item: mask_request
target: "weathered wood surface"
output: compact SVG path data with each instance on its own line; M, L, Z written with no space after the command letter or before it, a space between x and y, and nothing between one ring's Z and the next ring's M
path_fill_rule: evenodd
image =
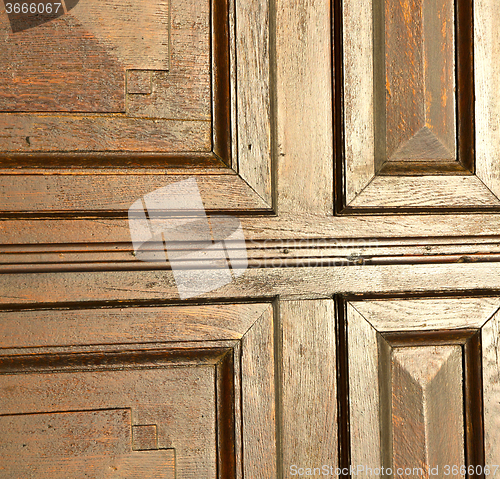
M432 477L432 468L443 471L446 465L465 466L464 457L465 443L464 439L462 350L460 346L419 347L395 348L392 353L392 410L393 466L395 470L411 470L412 474L395 474L394 477L419 477L414 472L417 467L423 472L422 477ZM459 473L453 477L466 477Z
M394 477L434 477L437 465L441 474L447 464L459 468L453 475L464 477L460 465L484 465L482 397L485 405L484 427L487 432L485 442L488 453L494 458L497 451L495 425L487 425L487 420L496 421L495 367L493 363L496 333L494 323L500 301L498 297L479 297L473 298L461 297L449 298L356 300L347 302L347 334L349 369L349 387L351 442L351 453L355 452L357 458L365 459L371 467L393 468ZM483 339L484 388L481 378L481 356L479 334ZM483 477L476 470L467 477Z
M377 342L377 331L353 308L348 305L347 312L348 345L347 352L348 356L350 420L350 447L351 463L375 469L379 467L379 473L372 477L380 477L380 468L385 464L382 464L382 446L380 430L381 424L381 399L378 391L383 385L379 376L379 352Z
M271 30L274 26L269 0L251 0L243 2L235 2L235 30L237 58L236 75L234 79L238 82L237 102L236 106L238 131L237 144L238 171L242 178L248 182L267 204L272 205L272 167L271 160L273 149L273 123L271 106L273 102L272 97L273 73L271 69L274 58L274 47Z
M139 473L148 478L160 467L163 475L173 473L176 478L206 477L210 478L275 477L277 464L275 376L274 309L269 303L165 306L148 308L93 309L38 312L33 315L3 318L2 324L7 327L0 342L0 417L5 427L0 449L4 452L0 460L0 471L36 471L40 477L57 477L51 474L76 470L75 477L92 471L96 477L134 477Z
M292 466L303 467L319 467L326 465L335 467L338 463L338 442L336 432L338 423L336 378L337 374L336 361L335 312L333 300L324 301L284 301L279 304L280 320L280 330L282 337L282 377L281 381L282 399L282 427L283 467L284 477L289 477L293 471Z
M0 448L2 455L0 466L0 473L6 477L18 478L31 476L43 479L69 476L76 479L88 477L90 463L93 476L100 479L116 477L124 477L135 479L154 476L169 479L175 479L175 452L172 448L159 450L135 451L131 449L132 436L131 409L110 409L104 410L67 412L5 416L0 417L1 429L10 433L0 439Z
M497 313L491 319L482 329L481 333L482 349L483 378L484 390L483 394L484 400L484 432L485 464L497 465L500 461L500 368L499 357L500 355L499 346L500 333L499 314Z
M276 134L277 176L277 209L280 214L291 215L331 215L333 211L333 146L331 62L331 26L330 3L323 0L309 4L299 0L279 2L276 14L276 86L277 90L276 109L277 130Z
M386 150L383 154L387 160L432 159L456 160L455 101L455 71L454 4L451 0L439 2L424 0L416 0L409 2L394 0L385 3L385 53L384 58L375 59L384 73L385 85L376 85L385 91L385 114L375 119L376 123L386 121Z
M0 149L4 151L29 152L38 151L211 151L211 139L210 2L184 0L180 3L161 1L151 2L144 8L136 4L127 5L115 0L103 2L80 2L70 12L51 22L22 32L12 33L6 17L2 16L0 28L6 38L0 59L7 66L1 77L0 106L0 116ZM144 94L128 90L126 79L129 70L149 71L153 88Z
M418 245L422 252L426 247L431 253L437 244L445 244L454 245L460 251L460 245L474 249L477 245L500 244L500 214L483 214L465 215L440 213L431 215L377 215L327 218L323 217L303 216L255 217L249 214L238 215L247 240L262 241L275 247L276 243L289 241L293 244L317 244L318 239L335 239L339 244L349 246L361 243L362 245L383 244L391 246ZM21 245L80 243L90 246L101 243L124 243L131 247L131 241L128 220L123 218L101 218L97 220L90 218L60 218L56 221L49 219L5 218L0 221L0 239L2 244ZM151 179L153 185L163 186L165 182L160 182ZM204 205L208 209L210 202ZM492 246L492 253L497 249ZM97 205L102 203L96 199ZM27 180L25 184L32 184Z

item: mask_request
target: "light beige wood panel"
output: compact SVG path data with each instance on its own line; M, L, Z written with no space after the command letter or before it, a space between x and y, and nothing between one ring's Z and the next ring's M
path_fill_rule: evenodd
M263 240L269 243L279 238L279 241L315 241L319 238L334 239L342 244L353 244L379 242L403 245L416 244L423 248L429 247L431 252L437 242L441 244L466 245L473 248L475 244L498 243L500 236L500 215L479 213L472 215L438 213L431 215L394 215L342 216L327 219L323 216L285 215L279 217L265 217L239 216L247 241ZM98 222L88 218L61 218L56 222L45 218L31 219L21 218L14 220L6 218L0 222L0 238L2 243L15 245L44 243L51 246L62 243L83 243L91 245L120 242L130 245L131 241L128 220L123 218L100 218Z
M375 132L384 136L385 150L377 153L387 160L456 160L455 97L455 46L454 31L455 27L454 4L452 0L437 2L425 0L416 0L409 2L385 1L384 36L375 40L375 48L378 49L377 40L381 43L380 48L385 51L379 59L375 54L375 61L378 65L375 74L386 80L376 85L375 95L385 96L385 104L375 119ZM377 130L385 122L385 129Z
M236 140L238 147L238 172L252 187L269 206L272 202L271 158L272 152L272 134L271 87L273 75L271 71L274 54L270 28L274 28L272 21L269 0L252 0L235 3L236 23L237 72L236 76L238 84L237 105L238 136Z
M190 364L165 366L161 368L143 366L104 371L87 366L87 370L78 368L78 362L66 371L54 371L50 374L33 370L28 374L3 374L1 385L2 398L0 405L1 415L36 414L79 411L93 411L105 409L131 409L132 425L155 424L158 429L158 444L160 449L171 448L175 449L176 472L177 478L196 478L201 476L213 479L217 478L215 395L215 365L199 364L195 360ZM86 437L92 442L94 432L92 424L85 426L90 430ZM73 451L77 457L82 455L82 450L75 444ZM108 449L106 454L109 460L113 453ZM47 437L43 431L38 431L42 437ZM90 469L87 463L85 473ZM123 431L118 437L124 437Z
M481 332L484 396L484 420L485 464L492 465L500 465L500 364L499 360L500 354L500 316L498 313L485 324ZM496 468L492 467L492 474Z
M347 310L349 382L351 464L379 470L373 477L381 477L382 460L380 427L381 419L381 407L379 390L382 386L379 381L379 358L377 332L355 309L348 305Z
M371 300L355 302L353 307L379 332L395 330L404 331L427 331L460 328L480 329L500 308L500 302L497 297L485 298L441 298L378 300Z
M494 194L500 197L500 155L498 146L500 142L500 104L498 100L498 93L500 86L500 20L496 12L497 4L491 0L480 0L474 2L474 78L476 86L475 98L476 120L476 174L491 190Z
M282 376L281 380L283 417L282 424L283 471L285 477L289 477L295 471L292 466L299 468L330 466L334 468L338 467L337 421L336 368L335 310L332 299L322 301L280 301L279 306L282 341Z
M277 154L278 210L280 214L331 215L333 211L332 199L333 195L333 156L331 60L331 25L330 2L323 0L310 3L299 0L279 0L276 5L276 88Z
M283 268L249 268L231 283L199 296L199 298L250 298L261 297L272 298L279 294L283 299L326 299L337 293L384 293L412 291L418 293L438 291L469 294L471 290L489 290L498 291L498 267L496 263L483 263L471 264L461 264L356 266ZM110 271L66 273L20 274L1 274L0 287L3 292L0 304L35 304L47 302L74 301L90 302L95 301L153 300L178 300L179 296L171 271Z
M243 434L244 442L243 453L244 477L249 477L257 479L264 479L277 477L277 465L278 451L276 445L276 416L275 363L274 359L275 351L274 326L273 309L269 307L242 338L242 386L243 396L242 400Z
M372 0L349 0L344 2L342 15L343 25L343 56L344 92L345 163L345 201L349 205L372 179L375 174L374 100L373 37L373 31Z
M392 417L393 461L392 466L395 473L394 477L433 477L432 469L437 467L437 471L443 471L446 465L464 465L464 423L462 403L462 351L460 346L429 346L419 347L393 348L392 353ZM412 474L405 474L404 470L411 470ZM424 474L418 474L418 467ZM454 477L466 477L459 474Z
M376 176L358 196L350 203L350 207L374 208L391 207L426 207L430 208L447 207L500 206L500 201L482 181L477 176L417 176L413 177L401 176Z

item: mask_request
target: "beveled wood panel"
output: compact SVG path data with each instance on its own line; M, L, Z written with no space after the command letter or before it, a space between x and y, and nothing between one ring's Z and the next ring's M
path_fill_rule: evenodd
M343 159L337 166L337 211L344 213L402 212L411 210L432 211L445 208L463 210L475 207L496 210L500 207L497 182L494 178L494 153L475 155L475 144L480 145L480 151L490 147L494 128L489 120L496 113L486 101L494 90L494 73L488 65L496 64L492 56L494 38L485 33L491 19L478 26L492 8L487 2L474 6L474 18L471 0L441 1L394 1L390 2L352 0L343 3L341 12L334 6L336 39L343 42L343 49L333 45L336 59L336 108L343 113L336 116L336 156ZM481 99L475 112L475 98Z
M486 450L496 451L495 440L485 438L495 430L488 423L486 404L493 404L496 397L484 376L484 387L481 378L481 362L488 375L494 374L491 365L486 365L485 348L481 353L481 335L488 331L492 316L500 305L499 298L462 298L443 298L355 300L347 302L345 319L347 345L349 404L351 463L377 468L380 477L385 477L382 468L391 470L394 477L431 477L445 474L445 466L457 466L456 477L465 477L463 466L475 468L467 477L482 477ZM491 407L491 418L497 416ZM483 398L485 406L484 415L482 410Z
M272 144L271 93L271 12L266 1L242 5L231 0L195 2L188 0L173 2L160 0L143 8L139 5L126 5L120 0L111 0L103 5L78 3L65 14L33 28L12 33L5 11L0 17L8 46L2 50L5 60L3 105L0 110L0 211L33 215L64 214L102 216L113 215L126 216L128 208L138 198L129 196L131 191L146 193L194 173L200 181L210 185L203 198L206 210L234 210L231 201L239 212L271 212L273 204L271 157ZM106 191L115 199L125 192L126 197L116 201L103 198ZM37 54L42 47L49 50L47 55ZM261 25L258 35L250 25ZM35 76L44 81L30 81ZM178 177L165 178L166 173Z
M443 470L446 465L455 465L459 466L464 464L464 430L462 382L462 351L460 346L429 346L421 347L393 348L391 364L392 372L392 441L393 467L396 471L395 477L408 477L408 474L398 474L397 471L412 470L410 477L415 477L414 468L419 468L423 473L423 477L432 477L432 470ZM462 473L454 477L466 477Z
M60 311L48 316L40 309L29 317L6 314L1 323L12 327L2 336L0 360L0 422L4 425L1 443L0 469L25 477L25 471L37 471L37 477L55 477L52 472L75 471L74 478L90 474L94 477L149 477L159 471L167 477L184 478L208 478L275 477L277 468L274 315L272 305L264 303L168 306L147 308L77 309ZM27 320L35 330L31 341L24 333ZM97 325L94 335L91 324Z
M376 154L390 161L421 160L447 160L452 161L456 159L455 105L455 75L454 0L392 0L382 3L385 7L384 22L385 34L383 39L375 37L375 48L378 54L382 49L381 59L375 55L376 66L375 77L375 100L385 92L385 105L375 104L375 136L384 132L376 129L385 122L385 137L380 139L380 143L386 147ZM380 27L375 23L374 31L376 36ZM378 76L386 81L377 84ZM385 111L377 111L378 106L383 106ZM380 2L375 3L380 9ZM381 21L375 17L374 22ZM376 146L379 141L375 138Z

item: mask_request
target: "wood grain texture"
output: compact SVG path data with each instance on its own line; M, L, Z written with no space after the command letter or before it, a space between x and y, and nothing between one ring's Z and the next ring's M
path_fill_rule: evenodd
M210 0L199 1L191 0L182 0L182 2L171 1L170 13L169 41L169 60L168 69L152 68L152 95L127 95L126 115L133 117L154 118L174 120L194 120L211 122L212 118L211 103L211 51L210 36L211 28L210 14L211 4ZM216 57L215 62L222 61ZM224 108L223 104L216 107Z
M273 48L270 34L271 22L270 1L262 1L252 0L243 2L236 2L236 24L237 74L238 88L237 98L238 150L238 172L261 197L268 205L272 204L271 190L272 186L271 177L272 134L271 89L270 91Z
M143 344L163 342L240 340L254 323L268 308L269 304L253 303L247 304L193 306L186 305L165 307L100 309L2 312L0 325L1 349L116 344L134 344L140 339Z
M479 329L500 309L500 301L497 297L467 298L437 298L353 301L349 303L378 331L410 331L414 330L423 331L460 329L466 328Z
M345 139L345 183L344 192L346 204L350 204L365 187L375 175L374 97L373 34L372 2L368 0L348 0L343 3L343 43L344 61L343 65L344 85L344 117Z
M155 308L131 308L71 310L31 311L35 315L4 318L9 327L0 344L0 367L1 383L0 416L8 417L26 412L44 416L47 411L70 414L74 411L95 411L124 408L132 414L127 431L112 436L125 438L122 445L141 454L141 460L123 458L124 464L148 474L159 460L155 451L150 459L144 455L158 448L175 450L176 478L204 477L211 478L272 477L276 474L276 417L273 307L269 303L165 306ZM84 445L98 433L88 418L77 422L88 431L80 437ZM109 444L100 457L94 447L94 461L106 464L115 456ZM88 473L89 464L82 464L75 452L72 461L83 473ZM35 464L47 437L39 427L42 441L33 455ZM23 394L23 401L15 401L16 394ZM53 440L52 448L65 449ZM71 401L72 395L79 395L78 401ZM23 334L32 327L33 335ZM17 464L9 460L9 468Z
M162 176L146 175L127 175L103 176L91 175L59 176L55 175L37 176L4 176L0 176L0 194L3 200L2 205L3 211L57 212L56 211L78 212L85 215L93 211L121 211L125 214L133 203L142 196L154 190L185 179L186 175L166 175ZM196 177L198 188L203 199L205 208L209 210L266 210L268 206L238 175L202 175Z
M242 392L243 438L244 443L243 452L244 476L258 479L264 479L277 477L278 458L276 428L277 413L276 408L275 357L274 319L272 306L267 309L242 339Z
M385 42L386 112L385 119L387 123L386 134L387 149L386 156L389 160L428 159L439 159L456 160L455 101L455 72L454 5L452 1L415 0L385 2Z
M399 208L403 207L410 208L425 207L429 208L446 207L472 207L476 206L495 207L500 206L500 201L482 181L477 176L414 176L410 177L400 176L377 176L370 183L349 205L349 207L380 208L386 207Z
M125 370L91 371L79 371L75 364L72 372L45 374L41 373L3 375L0 387L2 399L0 403L1 414L9 416L19 414L70 413L80 411L96 411L106 409L131 409L132 424L156 424L158 428L158 448L175 448L176 478L191 478L203 476L212 479L216 479L216 452L215 447L216 435L214 366L198 365L190 365L149 369L142 367ZM86 421L81 425L88 431L86 435L92 445L93 433L93 423ZM73 438L71 451L81 456L84 450ZM88 462L81 469L87 473L92 468ZM39 434L44 434L50 444L50 436L39 429ZM108 450L106 456L111 460L113 453ZM126 446L132 446L129 438ZM108 420L105 427L111 427Z
M90 463L93 477L101 479L116 477L124 477L135 479L150 477L175 478L175 450L169 449L139 452L131 450L132 435L131 409L107 409L109 410L82 411L6 416L0 417L0 422L3 431L9 431L9 436L4 435L0 443L2 458L0 464L0 473L6 477L36 477L41 479L68 476L77 479L88 477Z
M282 340L282 383L283 433L282 439L283 451L283 470L286 478L291 472L291 466L304 467L315 467L326 465L337 467L338 463L337 422L336 365L335 313L332 299L323 301L282 301L279 305Z
M103 114L94 116L82 115L28 115L24 113L9 113L0 118L0 150L25 153L40 152L80 151L97 152L118 152L122 151L143 152L209 152L211 148L211 123L207 121L184 121L129 118L124 115Z
M309 3L297 0L277 2L277 54L276 58L277 104L277 131L278 211L282 214L331 215L333 211L333 153L331 59L331 39L330 28L331 22L330 3L323 0Z
M482 353L483 377L484 427L485 464L495 465L500 463L500 364L499 359L500 353L499 349L500 327L500 316L498 313L481 329Z
M481 263L475 264L459 263L461 264L357 266L247 269L244 274L231 283L211 292L200 295L200 299L219 298L273 298L278 294L284 299L326 299L337 293L374 293L381 294L414 292L469 293L473 291L498 291L498 266L494 263ZM3 293L0 299L0 305L21 305L68 302L111 302L146 300L179 300L179 295L171 271L111 271L29 274L0 274L0 286Z
M0 109L7 113L0 114L0 150L22 152L59 151L210 151L212 134L211 113L210 40L210 4L208 0L201 3L185 0L171 8L168 1L151 2L144 8L111 0L101 3L80 3L69 13L49 23L11 35L5 16L1 19L7 48L2 50L5 63L9 65L3 84L10 86L8 91L0 92ZM152 91L146 94L126 89L126 73L130 70L147 70L152 76ZM152 119L167 120L159 122Z
M363 212L363 208L382 209L393 212L398 208L451 208L498 207L498 199L487 174L469 177L474 170L474 121L471 5L466 0L457 4L447 1L406 1L376 2L363 8L359 2L343 3L343 36L344 140L340 135L336 141L344 141L343 181L337 181L337 196L340 202L339 211L346 214ZM482 155L480 170L490 171L491 156ZM337 109L342 108L342 102L338 99L335 104ZM342 81L341 73L336 72L336 81Z
M432 477L432 468L438 466L438 470L443 470L446 465L464 465L464 436L462 368L462 351L460 346L417 347L395 348L392 352L392 417L393 439L393 469L411 470L412 474L397 474L393 477ZM419 468L423 473L415 473L415 468ZM462 473L455 477L466 477Z
M475 244L448 243L444 241L429 240L429 244L425 245L418 241L393 241L389 240L365 242L352 240L349 244L344 245L342 240L317 240L309 242L302 240L247 240L246 245L246 266L250 268L280 267L330 266L397 264L434 264L440 262L454 263L467 262L500 262L500 243L485 238L482 243L476 240ZM0 245L0 271L13 273L32 272L127 270L163 269L170 270L172 266L167 258L162 265L146 264L138 258L132 244L123 243L72 245L62 243L54 245ZM233 256L233 265L238 260L242 268L245 263L240 245L227 240L225 244L226 251ZM185 241L178 241L174 250L192 255L193 245ZM148 250L165 256L165 246L157 241L148 245ZM202 256L189 260L193 267L205 266L207 259ZM213 222L214 218L209 218L209 224Z
M379 382L379 354L377 344L377 332L356 310L348 305L347 307L349 375L350 420L351 464L373 468L379 468L378 474L373 473L373 477L381 477L380 468L385 464L382 464L380 422L380 405L379 387L383 386Z
M483 387L480 370L480 349L479 330L484 322L471 329L467 324L466 312L470 311L477 316L479 303L487 310L493 298L477 297L472 303L466 298L430 298L425 300L399 299L356 301L347 303L348 344L359 344L357 355L351 354L349 361L349 396L352 403L353 385L361 384L365 391L356 395L362 406L351 407L351 444L353 423L362 424L367 421L364 415L375 416L381 443L374 443L375 432L359 436L357 448L365 454L375 448L374 457L379 458L383 466L393 468L394 477L432 477L436 475L436 465L442 473L445 464L468 465L484 464L482 445L483 441L482 397ZM433 329L426 330L410 320L410 315L440 317L439 300L443 307L443 319L450 315L450 306L458 311L454 322L434 322ZM377 331L377 323L370 314L371 308L381 319L379 323L386 331ZM464 312L458 309L460 299L464 299ZM383 310L382 303L387 303L388 307ZM483 477L478 473L470 477ZM418 310L428 309L427 314ZM484 387L484 394L491 393ZM450 301L459 301L452 306ZM370 411L365 411L368 403ZM403 310L406 303L408 310Z
M476 246L483 249L488 244L498 244L500 236L500 214L484 214L466 215L437 213L432 215L392 215L342 216L334 219L322 217L292 216L269 217L261 216L257 218L247 214L239 216L247 240L272 242L277 241L308 242L322 238L328 240L333 238L338 244L361 245L373 243L390 246L416 245L423 250L432 251L438 245L449 244L452 248L461 245L474 251ZM15 219L4 217L0 222L0 243L6 245L21 245L81 243L91 247L104 243L125 243L131 248L131 243L128 218L101 218L97 221L87 218L60 218L56 221L45 218L19 218ZM493 245L492 252L497 249Z
M491 190L494 194L500 197L500 160L497 146L500 142L500 105L497 94L500 87L500 68L498 59L500 58L500 20L495 13L495 4L490 0L481 0L474 3L474 75L476 87L476 101L475 105L476 111L476 174Z

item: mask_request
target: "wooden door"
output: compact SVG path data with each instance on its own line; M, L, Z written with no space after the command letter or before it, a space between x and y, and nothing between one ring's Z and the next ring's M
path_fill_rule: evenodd
M0 350L0 478L234 478L257 479L304 477L485 477L500 474L499 278L497 264L500 257L499 173L498 32L494 0L388 1L155 0L149 3L86 0L36 3L37 14L5 1L0 10L1 51L0 94ZM222 235L224 256L219 258L231 279L216 286L181 294L170 246L199 279L215 274L206 251L192 247L200 232L166 242L153 236L169 220L187 223L185 179L195 180L211 235L222 217L235 219L246 239L245 248ZM128 213L133 204L144 205L144 224L153 238L146 257L137 253ZM176 187L177 210L147 199L155 192Z

